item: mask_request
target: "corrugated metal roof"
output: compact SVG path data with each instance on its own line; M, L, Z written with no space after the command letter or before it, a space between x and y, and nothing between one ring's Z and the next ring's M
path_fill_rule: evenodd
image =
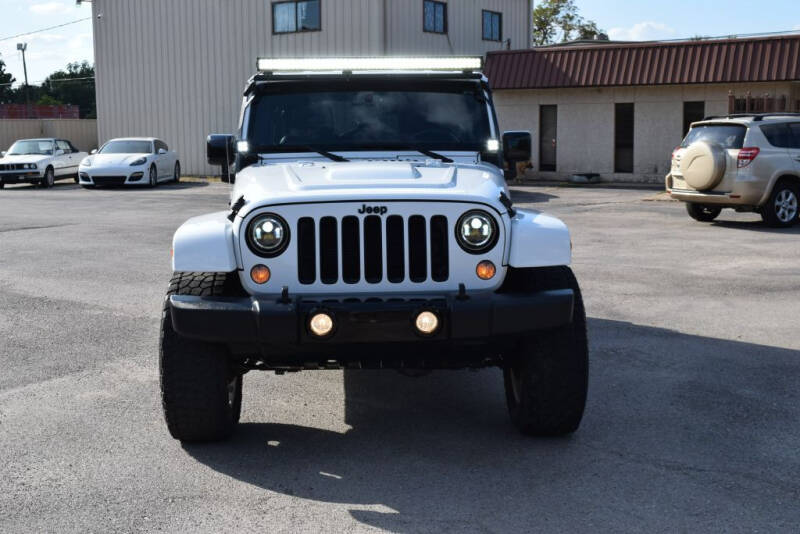
M765 38L675 42L659 42L553 47L525 50L488 52L484 71L493 89L524 89L586 87L752 82L800 80L800 35Z

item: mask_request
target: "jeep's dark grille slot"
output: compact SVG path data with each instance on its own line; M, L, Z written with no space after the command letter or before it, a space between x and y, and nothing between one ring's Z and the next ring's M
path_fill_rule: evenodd
M323 284L335 284L338 280L338 243L337 220L333 217L328 216L320 218L320 236L319 240L320 258L320 277Z
M427 275L427 250L426 227L426 221L424 217L420 215L414 215L409 218L408 228L409 242L409 277L412 282L425 282Z
M344 282L350 284L357 283L360 279L360 244L359 219L355 216L347 216L342 219L342 226L341 230L342 238L342 278Z
M382 222L380 216L371 215L364 218L364 264L365 278L368 283L379 283L382 279L382 261L383 255L382 248L382 234L381 230Z
M431 217L430 226L431 273L431 278L437 282L447 281L449 275L448 237L447 224L447 217L440 215Z
M301 284L311 284L315 282L316 278L316 256L315 233L315 224L314 219L307 217L303 217L298 220L297 233L298 267L298 279Z
M403 281L405 277L405 267L404 252L405 248L404 241L404 225L403 218L398 215L392 215L387 218L386 225L386 233L387 279L393 283L399 283Z

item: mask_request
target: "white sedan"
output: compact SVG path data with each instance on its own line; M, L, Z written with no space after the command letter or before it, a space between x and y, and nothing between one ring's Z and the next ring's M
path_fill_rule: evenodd
M98 150L93 152L80 163L79 172L79 183L86 188L109 185L143 185L154 187L160 182L169 181L180 181L180 163L175 152L170 150L164 142L156 138L121 138L108 141Z
M54 181L69 178L77 180L77 171L79 162L86 157L86 153L78 150L67 140L50 138L17 140L7 151L0 154L0 188L6 184L33 183L45 188L54 186Z

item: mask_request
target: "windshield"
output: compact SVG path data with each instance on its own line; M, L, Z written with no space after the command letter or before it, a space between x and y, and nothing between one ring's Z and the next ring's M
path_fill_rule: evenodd
M25 141L16 141L10 148L7 155L53 155L54 144L52 140L25 140Z
M151 142L147 141L133 141L122 140L118 141L111 141L104 145L98 152L104 154L147 154L152 152Z
M246 139L260 152L306 151L312 148L326 150L412 149L482 151L491 135L489 112L479 85L472 83L427 83L423 81L407 87L396 81L378 81L336 82L322 83L317 91L308 88L312 85L276 84L264 88L251 104Z
M704 141L720 145L726 149L738 149L742 148L746 131L746 127L742 125L724 124L708 124L704 125L699 125L691 129L688 133L680 146L684 148L695 142Z

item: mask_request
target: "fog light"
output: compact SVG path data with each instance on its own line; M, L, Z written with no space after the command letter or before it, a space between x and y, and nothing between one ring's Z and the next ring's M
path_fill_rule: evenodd
M478 263L476 269L476 273L479 278L483 280L489 280L495 276L496 272L496 267L490 260L485 260Z
M433 334L438 329L439 323L437 315L430 311L422 311L417 316L415 320L415 326L420 333L427 335Z
M270 271L268 267L264 265L258 264L253 267L250 272L251 278L256 284L263 284L269 281L271 275Z
M332 331L334 325L333 318L325 312L314 313L309 322L309 328L314 335L321 337L329 335Z

